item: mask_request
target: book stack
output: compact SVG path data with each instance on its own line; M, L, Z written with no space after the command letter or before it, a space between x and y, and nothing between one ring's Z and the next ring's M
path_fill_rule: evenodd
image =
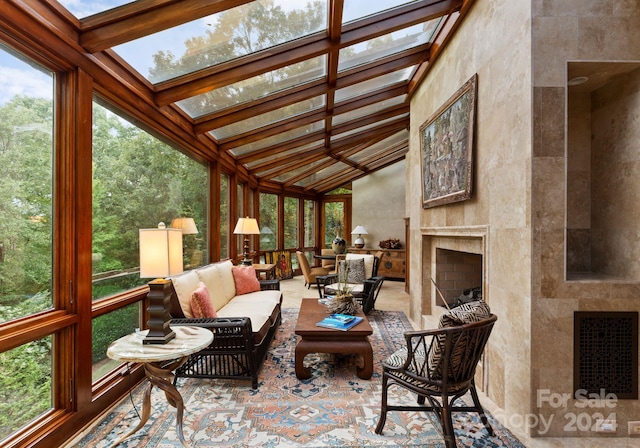
M364 319L361 317L343 314L331 314L323 319L323 320L317 323L317 326L325 328L335 329L337 330L346 331L353 327L362 321Z

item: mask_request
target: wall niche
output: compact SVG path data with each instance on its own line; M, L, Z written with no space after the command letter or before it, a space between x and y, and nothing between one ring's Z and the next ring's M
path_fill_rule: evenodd
M567 144L566 148L567 172L566 266L567 280L593 279L628 280L640 280L640 246L637 239L640 234L640 62L569 62L567 69Z

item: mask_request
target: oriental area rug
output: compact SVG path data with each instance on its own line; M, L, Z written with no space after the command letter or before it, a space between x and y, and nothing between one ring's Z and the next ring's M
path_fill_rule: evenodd
M432 413L406 412L389 412L382 436L374 433L380 412L381 388L381 362L404 344L403 331L412 329L404 313L374 310L368 316L375 333L370 337L374 355L374 372L371 380L361 380L356 375L356 358L348 355L308 354L304 365L311 367L313 376L307 380L297 380L294 370L294 350L297 337L294 333L298 309L284 309L282 321L259 375L259 389L252 390L248 381L196 379L180 379L177 386L185 401L184 434L187 442L194 447L444 447L440 424ZM73 446L98 448L107 447L138 423L143 391L147 385L143 383L117 405ZM162 392L153 388L151 417L145 426L119 446L127 448L140 447L181 447L175 428L175 409L168 405ZM524 447L513 435L489 415L490 421L496 434L491 438L475 413L454 413L454 422L458 447ZM400 403L415 404L416 397L396 386L390 390L389 399Z

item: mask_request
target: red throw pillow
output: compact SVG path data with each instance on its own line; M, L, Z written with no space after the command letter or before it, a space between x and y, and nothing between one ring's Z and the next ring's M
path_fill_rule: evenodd
M261 287L256 275L256 272L254 266L233 266L232 268L236 289L236 295L240 295L252 292L260 291Z
M193 291L191 301L191 307L194 318L214 318L218 317L206 286L203 282L200 282L197 288Z

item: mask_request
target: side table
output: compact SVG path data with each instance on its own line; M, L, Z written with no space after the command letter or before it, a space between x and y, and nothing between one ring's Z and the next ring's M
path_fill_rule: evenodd
M168 403L176 409L176 429L178 437L183 447L189 447L184 438L182 427L183 423L184 403L182 397L172 382L174 377L173 371L186 362L190 354L196 353L210 344L213 339L213 333L205 328L186 326L172 326L177 336L166 344L149 344L145 345L142 343L147 331L133 333L112 342L107 351L107 356L112 359L124 362L135 362L144 363L145 374L150 384L144 395L141 419L138 425L115 442L112 448L116 446L142 428L149 419L151 408L151 393L154 386L164 391Z
M264 273L266 279L275 279L276 277L275 273L276 267L276 263L256 264L254 262L253 266L256 272L258 279L260 279L262 273Z

